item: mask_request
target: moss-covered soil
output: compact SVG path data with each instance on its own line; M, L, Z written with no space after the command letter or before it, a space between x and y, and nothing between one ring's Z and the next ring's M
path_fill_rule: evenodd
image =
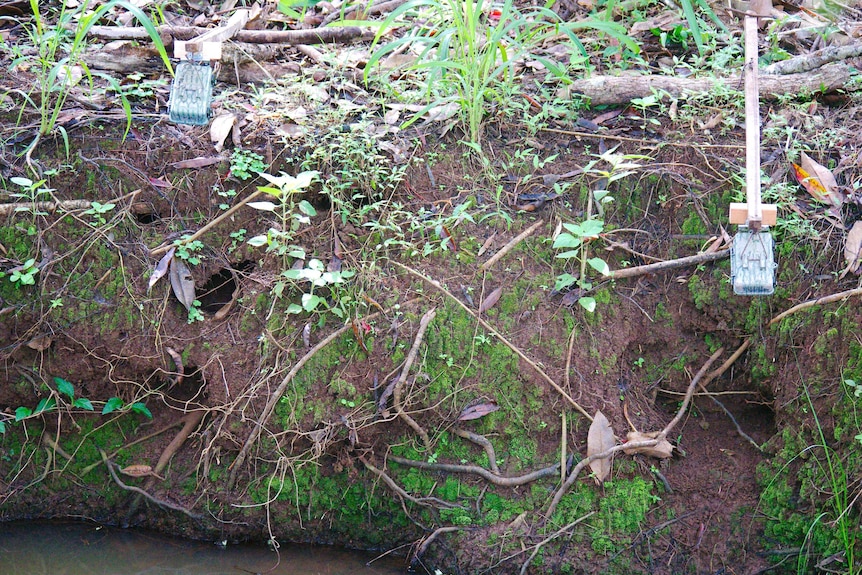
M176 126L149 112L166 101L166 87L136 103L133 130L122 140L122 123L96 115L68 129L68 154L62 138L44 138L32 155L44 179L38 200L114 203L106 212L78 207L9 210L0 222L0 519L80 517L108 524L139 525L200 539L309 541L396 553L428 573L539 573L759 573L769 569L854 571L862 466L862 314L855 296L772 319L796 304L857 287L856 275L841 276L845 232L792 179L787 158L804 149L826 164L840 162L839 183L849 191L859 182L859 111L850 98L835 106L789 99L765 111L763 150L781 152L763 169L783 210L776 230L777 289L771 297L734 296L728 258L611 280L553 246L564 225L601 218L605 228L586 243L583 259L602 258L613 271L689 256L713 248L727 226L727 204L741 198L744 152L740 93L679 106L680 116L628 108L590 133L553 120L541 131L506 113L488 117L480 156L434 122L399 131L386 127L383 107L344 107L342 83L319 80L309 64L290 81L333 93L322 105L303 92L217 85L217 113L233 111L247 123L236 146L206 166L189 168L178 162L215 156L206 128ZM586 468L548 516L549 504L574 466L587 455L588 416L603 412L620 442L631 427L658 432L676 415L692 377L717 349L723 349L707 381L669 437L677 450L671 459L616 454L611 475L599 486ZM243 206L219 222L217 218L268 181L241 168L254 160L258 170L274 175L314 170L320 174L283 214ZM177 239L193 280L199 320L180 303L167 276L151 284L158 262ZM2 201L24 201L18 178L37 178L11 139L2 152ZM301 136L284 136L289 109L315 104L320 118ZM344 281L314 287L283 272L313 267L312 258ZM605 183L609 149L638 164L627 176ZM10 133L21 133L12 94L3 102L3 123ZM589 276L591 285L558 291L558 275ZM31 70L4 66L6 83L32 82ZM730 119L715 130L701 127L722 106ZM314 312L290 313L313 297L321 298ZM852 201L841 216L849 228L858 216ZM575 115L596 120L604 111L582 108ZM182 239L214 222L192 245ZM36 267L32 284L13 278ZM420 334L420 320L433 308L435 316ZM269 249L248 240L269 234Z

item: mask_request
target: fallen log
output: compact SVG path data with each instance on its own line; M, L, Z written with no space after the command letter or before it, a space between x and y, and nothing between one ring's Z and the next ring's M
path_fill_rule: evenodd
M685 78L673 76L647 75L625 75L623 76L600 76L576 80L567 88L570 96L579 95L587 99L592 106L607 105L624 105L635 99L649 96L656 90L663 90L675 98L694 93L707 93L717 88L742 90L743 78L737 75L724 78ZM760 78L760 97L767 100L774 100L781 96L789 94L823 94L843 89L848 90L859 90L858 84L854 87L849 84L858 74L857 69L842 63L835 63L826 65L812 72L795 74L764 76Z

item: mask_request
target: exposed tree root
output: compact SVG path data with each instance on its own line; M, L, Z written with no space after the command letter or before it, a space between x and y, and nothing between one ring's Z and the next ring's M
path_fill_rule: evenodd
M778 323L788 316L798 311L816 306L843 300L850 297L862 295L862 288L857 288L825 296L812 300L807 301L792 307L776 316L769 322L768 327Z
M667 435L681 420L687 410L695 389L714 361L725 351L721 347L709 358L694 377L688 387L683 401L675 416L658 435L655 439L618 444L605 451L588 457L580 461L572 470L568 478L556 492L545 514L546 521L550 519L562 498L578 478L580 472L594 460L608 458L620 451L648 447L655 447L661 442L666 440Z
M431 442L427 432L409 415L404 410L402 404L402 395L403 387L413 363L418 355L418 351L427 328L436 315L436 309L432 308L424 314L421 320L412 346L406 359L398 379L395 384L393 391L393 405L399 417L403 420L419 435L423 442L428 453L432 452Z
M533 233L543 225L545 224L545 221L540 219L532 225L511 240L496 253L484 263L480 266L484 270L488 270L498 261L522 241Z
M558 474L560 467L559 463L521 476L511 477L499 476L480 466L423 462L390 455L387 460L403 465L430 471L475 474L495 485L505 487L513 487L527 484L540 479Z
M102 459L115 483L122 489L133 492L153 502L161 507L181 512L196 520L201 519L201 516L192 512L186 508L155 497L144 490L137 487L128 485L121 481L114 470L114 464L108 459L104 450L99 449Z
M594 514L596 513L593 511L581 517L565 526L544 539L534 546L532 553L522 565L520 571L520 575L525 575L529 566L544 545L550 542L571 529Z
M478 445L484 449L489 460L489 465L490 471L496 475L500 475L500 471L496 461L496 454L493 445L485 436L466 430L459 428L452 428L453 433Z

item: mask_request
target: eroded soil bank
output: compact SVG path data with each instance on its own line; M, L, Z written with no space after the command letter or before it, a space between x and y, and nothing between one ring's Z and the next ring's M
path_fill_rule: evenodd
M614 112L570 107L563 119L502 113L486 116L481 155L462 142L461 127L431 123L396 130L369 92L336 74L309 67L292 76L294 88L217 101L217 113L229 111L246 123L227 153L214 151L207 127L181 127L137 110L128 139L117 121L98 114L68 129L68 155L62 138L44 138L32 155L44 182L19 154L26 142L10 142L3 152L3 202L20 202L0 219L0 424L0 518L83 518L111 525L141 526L196 539L314 542L396 553L418 569L448 573L758 573L775 566L793 573L817 568L854 573L862 428L857 417L862 371L858 277L845 273L845 245L858 217L860 111L852 96L773 103L763 114L764 173L781 218L774 230L777 289L771 297L736 297L729 283L727 206L740 199L744 157L740 93L719 90ZM600 486L601 468L585 466L591 421L600 411L610 423L609 446L622 443L630 431L659 432L680 414L669 434L672 458L618 452ZM791 164L803 150L834 171L846 198L839 211L814 201L793 177ZM299 107L317 110L321 122L295 130ZM30 71L12 67L6 82L32 82ZM698 260L662 269L640 267L692 256ZM7 101L5 120L13 132L17 108ZM148 97L163 105L168 90L163 84Z

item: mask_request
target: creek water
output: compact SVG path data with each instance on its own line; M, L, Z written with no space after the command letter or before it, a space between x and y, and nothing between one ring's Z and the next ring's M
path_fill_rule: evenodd
M242 575L247 573L266 575L402 575L407 572L402 560L391 558L375 559L375 555L317 546L283 544L278 554L262 545L229 545L223 548L209 543L170 538L144 531L99 527L84 523L0 522L0 575Z

